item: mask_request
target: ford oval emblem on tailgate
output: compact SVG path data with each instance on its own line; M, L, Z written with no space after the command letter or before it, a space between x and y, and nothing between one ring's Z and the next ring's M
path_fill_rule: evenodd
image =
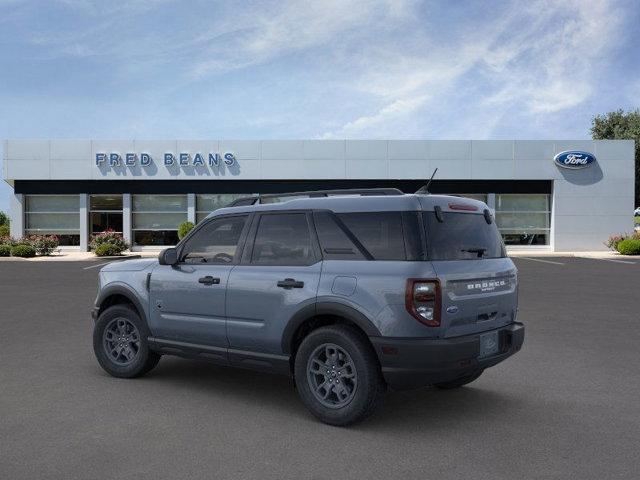
M446 313L454 314L458 312L458 307L454 305L447 307L446 311L448 312Z

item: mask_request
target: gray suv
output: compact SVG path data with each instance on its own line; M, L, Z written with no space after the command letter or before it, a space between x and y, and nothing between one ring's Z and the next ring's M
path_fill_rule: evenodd
M93 347L100 365L112 376L130 378L146 374L166 354L208 360L216 363L290 375L305 406L323 422L343 426L371 415L388 389L405 389L429 385L450 390L476 380L485 370L520 350L524 340L524 326L517 322L517 271L506 252L490 211L483 202L452 196L407 194L394 190L364 191L334 191L244 198L212 213L174 248L165 249L157 259L141 259L108 264L99 273L99 291L92 314L95 321Z

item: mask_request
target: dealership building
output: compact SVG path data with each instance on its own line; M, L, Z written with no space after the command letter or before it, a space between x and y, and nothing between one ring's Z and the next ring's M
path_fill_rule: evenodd
M328 189L395 187L409 193L417 191L438 168L429 191L470 197L484 201L495 213L496 222L508 248L560 251L602 250L608 235L633 230L634 187L634 141L426 140L184 140L4 140L3 179L14 188L10 199L11 235L17 237L35 234L57 234L63 247L87 250L91 235L109 229L121 232L134 250L157 249L176 243L178 225L187 220L197 223L216 209L241 196Z

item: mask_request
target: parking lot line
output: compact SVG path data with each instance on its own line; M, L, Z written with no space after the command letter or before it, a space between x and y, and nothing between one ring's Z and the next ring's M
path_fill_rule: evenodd
M111 262L110 260L110 262L106 262L98 264L85 267L82 268L85 270L96 268L107 265L113 262ZM117 261L116 259L115 261Z
M612 262L626 264L630 264L634 265L637 263L635 262L623 260L611 259L603 258L583 257L581 258L591 258L595 260L599 260Z
M526 257L513 257L532 261L545 263L557 265L565 265L565 263L547 260L534 258Z

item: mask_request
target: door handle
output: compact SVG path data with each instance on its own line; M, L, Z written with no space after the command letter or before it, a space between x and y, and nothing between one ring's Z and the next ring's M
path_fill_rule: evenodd
M215 278L211 276L207 276L199 278L198 282L205 285L219 284L220 282L220 278Z
M304 286L304 282L302 281L298 281L294 279L290 278L285 278L285 279L277 282L277 286L281 288L289 289L294 288L303 288Z

